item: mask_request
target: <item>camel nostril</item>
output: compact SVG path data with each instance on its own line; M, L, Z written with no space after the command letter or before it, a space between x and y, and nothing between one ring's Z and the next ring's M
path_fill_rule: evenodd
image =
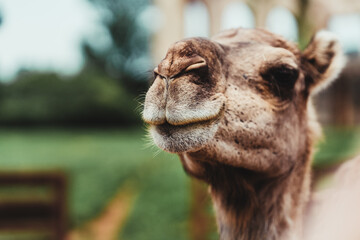
M166 77L162 77L164 76L160 77L162 78L165 84L166 91L167 90L169 89L169 83L171 79L170 79Z

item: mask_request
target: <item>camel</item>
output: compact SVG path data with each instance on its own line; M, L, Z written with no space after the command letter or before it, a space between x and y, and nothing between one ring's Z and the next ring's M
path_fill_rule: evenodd
M149 132L154 143L165 151L178 154L184 169L189 175L207 183L216 214L219 235L222 240L238 239L242 240L277 239L283 240L302 239L303 227L304 209L309 199L310 187L310 170L314 143L322 133L311 100L312 96L324 88L337 77L345 63L345 59L338 41L334 35L326 31L320 31L312 39L305 50L301 52L295 44L265 30L240 28L224 31L210 39L200 38L191 38L179 41L170 47L165 57L154 70L155 78L146 95L142 117L149 126Z

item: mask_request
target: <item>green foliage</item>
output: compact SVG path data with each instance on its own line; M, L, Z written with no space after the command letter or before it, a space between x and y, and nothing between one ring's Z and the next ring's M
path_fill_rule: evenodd
M354 128L344 128L328 127L324 129L324 138L317 146L318 150L315 155L313 166L318 168L325 167L330 165L335 164L348 159L358 153L360 145L360 129Z
M84 42L82 48L86 62L84 69L78 75L65 78L54 73L38 72L22 72L9 84L0 84L0 125L31 125L51 124L62 125L67 124L107 126L112 125L120 126L140 123L140 118L135 111L137 104L134 97L145 92L147 85L148 73L147 68L150 62L149 45L149 33L139 22L138 17L148 4L149 0L123 0L119 1L107 0L88 0L95 5L102 17L102 22L105 29L104 33L109 39L109 45L99 49L89 40Z
M110 44L106 47L100 50L90 41L83 42L83 52L86 57L88 66L95 67L104 73L108 74L116 79L124 85L126 89L133 93L139 94L146 89L148 76L147 71L150 64L150 53L149 49L150 37L150 33L139 23L138 18L142 10L144 10L149 3L149 0L123 0L119 1L107 0L89 0L97 7L102 14L102 22L107 34Z
M53 73L34 73L32 72L20 74L16 80L9 84L1 86L0 109L0 124L98 124L100 123L116 125L127 124L138 122L140 118L135 114L136 103L133 96L127 93L120 84L103 75L88 71L85 71L77 76L65 79Z

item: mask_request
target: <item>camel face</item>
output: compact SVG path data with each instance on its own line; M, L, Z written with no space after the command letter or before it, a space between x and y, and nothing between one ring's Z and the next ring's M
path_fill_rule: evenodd
M155 69L155 79L146 96L143 118L145 122L150 123L150 132L155 144L166 151L178 153L193 152L206 150L212 158L218 158L216 151L227 149L236 152L236 158L245 158L249 155L257 154L261 157L276 159L280 157L290 159L301 145L301 131L305 131L307 127L307 101L312 89L321 78L317 71L319 67L327 70L334 55L328 54L329 59L323 59L324 54L320 53L316 57L316 52L322 44L317 41L308 47L309 52L302 55L295 44L286 41L278 36L262 30L251 30L239 29L225 32L209 40L198 38L187 39L176 43L170 48L166 56ZM333 53L334 44L326 50ZM226 161L233 162L231 155ZM317 61L317 57L323 61Z
M156 144L161 148L170 152L183 152L201 147L214 136L217 130L221 116L223 112L225 101L224 93L226 88L226 81L222 73L222 62L221 58L222 50L218 45L208 40L202 39L189 39L189 40L178 42L172 46L165 57L154 71L155 75L155 79L146 96L145 106L143 114L143 119L151 125L150 132Z

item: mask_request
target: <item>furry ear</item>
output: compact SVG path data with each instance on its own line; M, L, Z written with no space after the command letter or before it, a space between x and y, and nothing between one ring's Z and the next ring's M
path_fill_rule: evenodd
M316 93L325 88L334 80L336 79L347 61L344 55L338 39L333 33L323 30L317 33L312 39L303 53L302 58L302 62L305 69L307 75L305 79L307 87L310 93Z

